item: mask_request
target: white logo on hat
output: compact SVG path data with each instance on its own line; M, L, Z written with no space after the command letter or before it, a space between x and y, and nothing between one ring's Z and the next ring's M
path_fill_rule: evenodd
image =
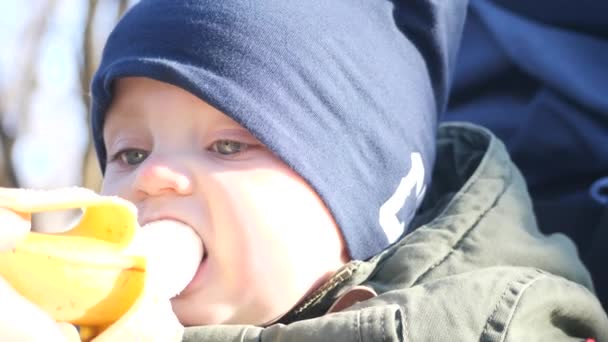
M411 166L410 170L406 176L402 178L395 192L379 209L379 223L385 233L390 244L396 241L402 235L405 230L405 222L409 222L415 213L412 211L404 222L400 222L396 214L402 209L415 187L416 189L416 206L418 206L424 195L426 188L424 182L425 173L424 166L420 153L415 152L411 154Z

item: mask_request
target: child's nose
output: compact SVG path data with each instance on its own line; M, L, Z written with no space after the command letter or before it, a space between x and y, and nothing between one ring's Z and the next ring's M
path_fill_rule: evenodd
M188 172L181 170L177 167L169 165L156 163L148 163L144 162L139 168L134 185L136 190L150 196L165 194L172 192L179 195L188 195L192 193L193 185L193 181Z

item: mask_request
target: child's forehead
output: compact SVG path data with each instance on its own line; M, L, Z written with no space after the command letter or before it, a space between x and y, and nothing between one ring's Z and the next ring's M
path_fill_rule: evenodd
M134 94L142 94L153 92L157 93L164 92L186 92L186 91L169 83L156 80L152 78L144 77L120 77L112 81L113 103L115 103L121 99Z
M105 114L104 127L104 132L112 128L121 126L131 122L144 121L144 111L141 110L142 104L139 103L141 95L145 95L151 91L146 81L140 78L132 78L120 78L113 81L112 88L113 95L112 100Z
M125 77L114 80L113 84L113 94L112 101L106 113L106 121L111 117L125 117L135 120L140 120L147 116L164 114L164 116L177 116L184 112L195 112L204 116L206 114L219 114L217 110L192 94L181 88L168 83L144 77Z
M143 125L154 120L158 122L171 122L181 120L192 124L193 128L204 126L239 127L245 129L227 114L180 87L167 83L144 77L125 77L114 80L113 87L114 96L105 116L104 131L114 128L119 128L126 125Z

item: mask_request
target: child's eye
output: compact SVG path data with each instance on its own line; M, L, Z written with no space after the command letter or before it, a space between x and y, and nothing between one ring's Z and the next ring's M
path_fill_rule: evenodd
M219 153L223 155L231 155L244 152L249 146L248 144L236 141L230 140L218 140L211 145L211 150L215 152Z
M132 166L137 165L144 161L148 157L148 152L143 150L133 149L127 149L117 153L114 159L120 159L124 163Z

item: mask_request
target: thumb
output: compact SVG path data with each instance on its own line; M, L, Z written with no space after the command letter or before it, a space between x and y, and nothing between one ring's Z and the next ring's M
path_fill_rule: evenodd
M0 341L66 341L64 331L42 310L15 291L7 281L0 277Z
M31 214L27 213L20 213L4 208L0 208L0 251L10 250L31 230Z

